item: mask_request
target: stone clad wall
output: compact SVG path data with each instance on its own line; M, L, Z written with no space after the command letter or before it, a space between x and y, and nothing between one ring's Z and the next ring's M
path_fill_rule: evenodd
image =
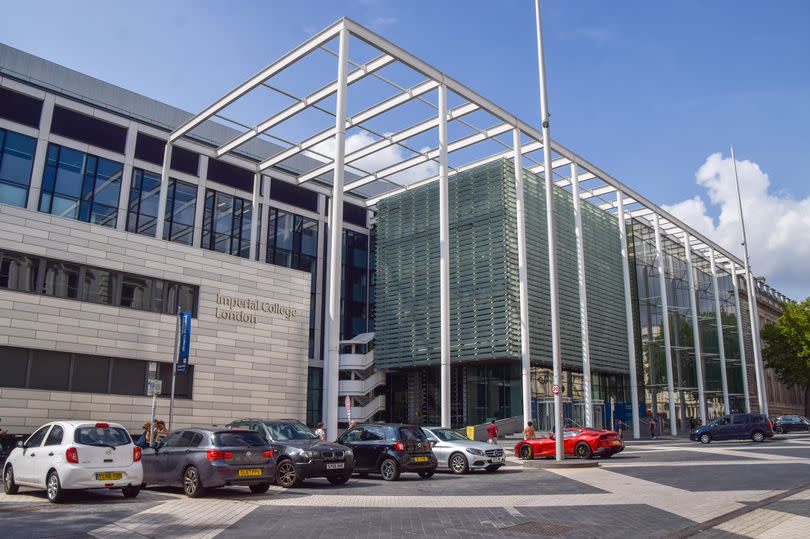
M175 400L175 427L220 424L242 417L266 417L305 418L306 398L310 277L307 273L169 242L0 204L0 248L200 286L198 317L192 320L190 364L194 365L193 398ZM175 316L4 290L0 290L0 346L54 350L153 361L171 361L174 342ZM149 418L151 397L3 388L0 374L0 426L14 433L31 433L36 426L55 419L100 419L120 422L134 431ZM168 416L168 399L159 398L158 416ZM0 353L0 373L3 359Z

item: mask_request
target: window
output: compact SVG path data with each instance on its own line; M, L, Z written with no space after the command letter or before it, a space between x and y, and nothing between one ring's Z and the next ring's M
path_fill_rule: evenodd
M6 387L11 387L22 388L26 387L26 382L28 366L28 361L27 350L18 349L12 348L0 347L0 372L2 372L2 376L0 380L0 385Z
M163 235L163 239L188 245L192 245L197 193L197 186L174 179L170 179L168 190Z
M48 435L46 440L44 446L61 445L64 433L64 429L58 425L54 425Z
M248 258L250 245L250 231L252 212L251 203L247 200L208 189L206 192L205 207L201 246L206 249Z
M167 437L164 443L164 447L182 447L183 439L183 435L186 431L179 431L171 434Z
M155 235L160 193L161 179L159 175L150 173L139 169L134 169L129 201L127 220L127 231L154 237Z
M36 139L11 131L0 129L0 203L22 207L26 207L32 170L33 160L36 147Z
M147 370L148 363L144 361L118 358L112 359L112 372L110 388L110 392L115 394L140 396L145 395Z
M116 447L133 443L127 431L120 427L99 426L105 424L97 424L94 426L83 426L76 429L74 433L74 443L85 445L108 446Z
M318 224L317 220L305 217L271 207L269 209L267 251L266 261L270 263L304 271L314 272L316 267L318 240Z
M736 414L732 416L732 420L733 424L747 424L749 420L749 416L746 414Z
M370 427L365 427L361 437L361 441L377 441L385 439L385 430L381 427L368 426Z
M55 390L67 390L70 370L70 355L59 352L40 350L31 351L33 356L30 368L30 376L29 387L38 389Z
M54 144L49 144L48 148L45 172L43 179L39 210L43 212L115 228L117 219L117 211L123 164Z
M254 432L224 431L214 433L213 439L215 447L231 447L235 446L240 447L258 447L267 445L265 440L258 434Z
M39 258L0 249L0 288L101 304L118 306L174 315L180 310L188 310L196 317L199 288L192 285L75 264L56 260Z
M342 304L343 310L341 334L343 339L349 339L359 334L367 331L368 269L368 236L351 230L344 230L343 239L343 285Z
M26 255L17 253L0 251L0 288L24 292L34 292L36 285L39 265L37 259Z
M75 356L73 364L73 370L71 378L70 390L79 392L98 393L106 393L109 381L109 368L110 362L108 358L95 356Z
M26 441L25 446L29 448L34 447L39 447L42 443L47 433L51 427L49 425L39 429Z
M354 428L345 433L342 437L341 442L356 442L360 440L363 433L363 428Z
M186 373L177 373L175 379L175 398L186 398L190 399L192 396L192 386L194 365L188 365ZM169 397L171 393L171 388L172 372L174 368L174 364L166 362L162 362L158 364L158 378L163 381L162 390L160 396L165 397Z

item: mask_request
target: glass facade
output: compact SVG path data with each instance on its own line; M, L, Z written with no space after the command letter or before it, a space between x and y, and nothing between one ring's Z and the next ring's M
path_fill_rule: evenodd
M110 227L116 227L120 187L124 164L51 143L48 147L46 164L39 206L39 210L43 212Z
M161 179L160 175L141 170L134 169L131 187L126 230L150 236L155 237L159 202ZM163 239L188 245L192 244L197 189L195 185L180 181L172 178L168 183L163 235Z
M317 270L318 234L318 220L270 207L268 221L266 262L311 273L309 332L309 357L314 358L315 345L316 295Z
M37 140L34 138L0 128L0 203L22 207L26 207L31 177L34 156Z
M140 169L134 169L130 192L127 221L127 231L150 236L155 236L159 202L161 181L160 175L144 171Z
M252 210L251 202L242 198L222 193L208 188L206 194L201 246L206 249L238 256L245 258L249 257Z
M343 287L342 302L341 334L343 339L350 339L357 335L368 331L368 299L369 247L369 236L352 230L344 230L343 237L343 262L342 281Z
M165 217L163 233L163 239L192 246L196 206L197 186L171 178L169 182L167 196Z

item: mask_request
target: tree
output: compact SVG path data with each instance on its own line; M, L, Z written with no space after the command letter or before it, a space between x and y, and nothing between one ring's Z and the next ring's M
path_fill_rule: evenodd
M788 387L798 387L804 389L805 399L805 415L810 417L810 296L800 303L793 301L787 304L782 314L775 324L768 324L762 331L762 337L766 345L763 351L766 366L774 370L779 380Z

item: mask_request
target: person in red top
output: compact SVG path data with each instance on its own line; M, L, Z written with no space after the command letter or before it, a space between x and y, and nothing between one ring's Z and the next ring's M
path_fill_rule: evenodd
M493 444L497 444L498 434L498 430L497 425L495 420L493 419L487 429L488 433L488 443Z

